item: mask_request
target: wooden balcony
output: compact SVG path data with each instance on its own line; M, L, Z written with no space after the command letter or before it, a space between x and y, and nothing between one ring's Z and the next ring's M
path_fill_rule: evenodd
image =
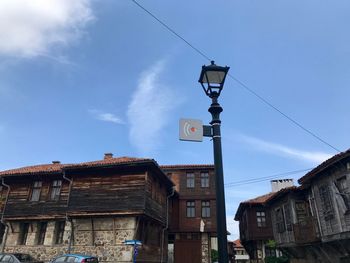
M300 244L312 243L317 241L320 239L319 238L316 231L316 224L315 220L311 217L307 217L304 221L296 224L293 224L293 229L295 241L295 243Z

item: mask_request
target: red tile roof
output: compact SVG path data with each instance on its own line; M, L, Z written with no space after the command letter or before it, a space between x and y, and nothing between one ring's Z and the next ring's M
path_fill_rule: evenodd
M137 158L127 157L120 157L118 158L110 158L102 160L96 161L79 163L75 164L59 164L61 163L53 164L46 164L30 166L2 171L0 171L0 176L23 175L42 174L46 174L61 173L65 170L71 169L86 168L101 167L122 165L127 164L131 164L147 162L151 162L156 163L153 159Z
M160 167L165 170L168 169L204 169L214 169L214 165L212 164L178 164L176 165L161 165Z
M327 168L340 161L345 158L349 157L350 155L350 149L335 155L322 163L312 170L298 180L298 183L301 184L307 183L309 181L319 174L321 172Z
M240 203L247 204L263 204L270 198L277 193L275 192L270 192L270 193L256 197L257 198L250 199L242 202Z
M238 240L233 241L235 247L242 248L244 247L242 245L240 239L236 239Z
M109 158L101 160L96 161L84 162L75 164L71 164L64 167L67 169L87 168L100 167L111 166L125 164L131 164L148 162L152 162L157 163L152 159L143 158L125 157L121 157L117 158Z
M45 164L41 165L38 165L30 166L19 168L8 170L2 171L0 172L0 176L8 175L12 175L31 174L46 174L59 173L61 172L64 165L60 164Z
M249 206L260 205L265 205L270 201L277 197L282 195L285 193L290 192L288 191L299 189L298 187L294 186L290 187L287 187L280 190L276 192L271 192L267 194L259 196L255 198L244 201L240 203L235 216L234 220L239 221L242 214L245 208L245 207Z

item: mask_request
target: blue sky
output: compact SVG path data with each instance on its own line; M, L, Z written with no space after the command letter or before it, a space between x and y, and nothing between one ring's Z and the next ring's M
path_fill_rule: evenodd
M113 0L39 0L35 1L15 0L1 0L0 8L0 170L41 163L49 163L53 160L69 163L101 159L106 151L118 156L150 157L163 164L213 163L212 144L207 138L203 143L180 142L178 138L178 120L182 117L200 119L206 124L211 120L207 110L210 103L197 82L202 65L209 62L159 24L130 0L117 1ZM350 3L346 1L277 1L161 1L139 0L140 3L192 44L220 65L231 66L230 73L291 117L332 145L341 150L349 148L347 135L350 125L347 117L350 77L350 36L348 32ZM231 78L227 78L220 100L223 107L222 126L225 183L267 176L294 170L312 168L337 152L314 138L259 100ZM269 181L226 187L228 227L233 239L238 237L238 228L233 218L239 202L270 191ZM287 177L300 178L303 172Z

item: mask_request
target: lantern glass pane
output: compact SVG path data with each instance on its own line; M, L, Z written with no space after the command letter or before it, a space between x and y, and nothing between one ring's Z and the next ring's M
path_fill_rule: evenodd
M204 73L203 79L203 83L213 83L220 84L222 83L225 76L225 72L221 71L207 71L205 75Z

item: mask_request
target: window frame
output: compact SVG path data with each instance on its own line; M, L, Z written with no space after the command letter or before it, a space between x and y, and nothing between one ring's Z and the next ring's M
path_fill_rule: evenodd
M41 195L43 184L44 183L40 180L36 180L38 181L34 181L32 187L29 200L32 202L39 202L41 198Z
M20 232L18 238L18 245L26 245L27 240L29 231L29 223L21 223L20 226Z
M326 220L330 220L334 218L334 211L333 200L332 200L330 188L328 184L324 184L324 185L319 186L319 197L321 202L321 206L323 211L323 215L325 219Z
M201 217L204 218L210 218L211 216L211 211L210 200L205 200L201 201Z
M193 172L190 172L186 173L186 188L195 188L195 174Z
M278 207L275 211L276 224L276 228L278 233L282 233L286 231L286 227L285 223L284 212L282 205L281 207Z
M63 240L65 227L65 221L57 221L55 224L55 235L54 244L57 245L63 244Z
M201 172L200 174L201 184L201 188L209 188L210 186L209 172Z
M50 189L50 200L53 201L59 201L60 199L61 192L62 188L62 180L56 180L52 181Z
M260 211L256 211L256 218L257 226L258 228L262 228L267 227L266 222L266 211L258 210Z
M39 222L37 226L37 232L38 230L37 239L37 245L43 245L45 241L46 234L47 228L47 222Z
M195 209L196 211L195 206L195 201L193 200L188 200L190 201L186 201L186 217L189 218L194 218L196 214Z

